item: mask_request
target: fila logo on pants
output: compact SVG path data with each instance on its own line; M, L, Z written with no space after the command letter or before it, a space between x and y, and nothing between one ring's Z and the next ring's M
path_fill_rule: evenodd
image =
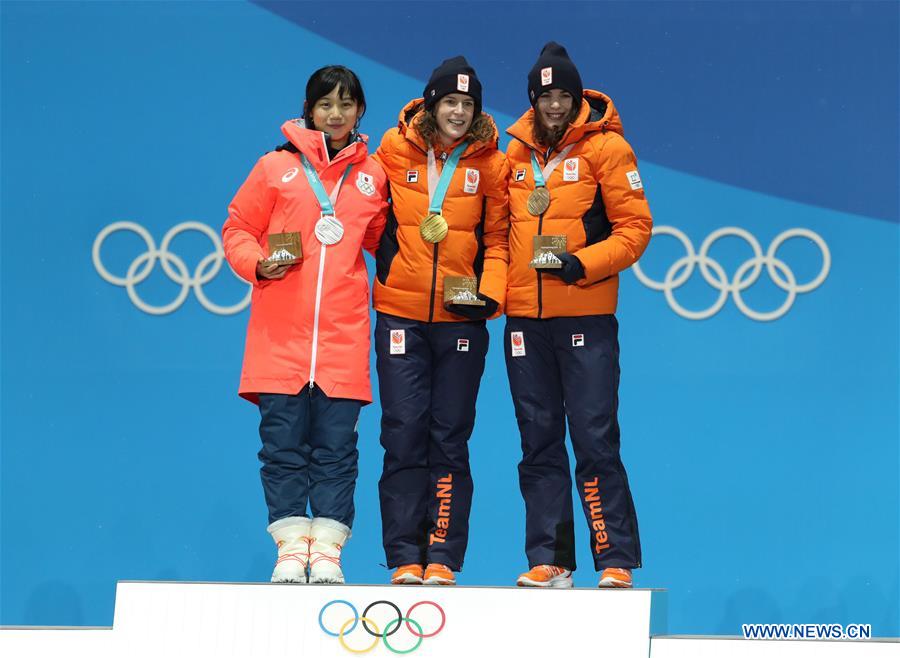
M437 488L436 495L439 500L438 517L436 523L437 529L430 534L429 545L436 543L445 543L450 522L452 493L452 473L437 480Z
M596 477L591 481L584 482L584 498L589 508L591 520L591 527L594 532L594 548L595 554L599 554L610 546L607 533L605 529L605 522L603 514L602 503L599 494L598 478Z

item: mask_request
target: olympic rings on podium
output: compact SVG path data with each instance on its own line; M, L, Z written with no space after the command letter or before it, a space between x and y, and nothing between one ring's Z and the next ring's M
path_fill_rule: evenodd
M410 617L413 610L418 606L427 604L435 607L441 615L441 622L437 629L431 633L422 635L419 637L426 638L433 637L442 631L446 622L446 617L442 608L436 603L432 601L421 601L411 606L407 613L406 617ZM407 621L407 626L411 633L416 634L409 625L409 621ZM423 633L421 627L419 627L419 633Z
M421 625L417 622L407 617L398 618L393 620L386 625L383 638L383 642L389 650L396 654L407 654L412 652L419 648L425 637ZM411 623L415 625L418 629L418 634L413 633L418 637L416 644L409 649L405 650L398 650L391 646L387 640L387 637L391 634L388 630L390 626L395 624L399 629L401 622L405 621L408 625Z
M385 600L380 600L369 604L365 609L362 616L365 618L373 607L380 604L385 604L391 606L396 613L398 619L402 619L402 614L398 606L392 602ZM363 628L372 635L380 638L391 633L387 633L387 626L383 635L376 632L374 633L368 628L365 621L363 621ZM392 633L398 631L401 623L398 621L396 627Z
M425 600L412 604L404 616L398 605L389 600L376 600L364 608L361 616L356 608L349 600L335 599L325 604L320 610L318 617L319 625L323 632L332 637L337 637L342 647L351 653L358 654L366 653L374 649L380 640L391 653L398 654L409 654L418 649L424 639L436 636L443 630L446 624L446 614L442 607L434 601ZM434 607L440 615L440 624L433 630L426 634L420 622L412 618L412 613L418 608L426 605ZM329 607L339 604L347 606L352 615L343 622L337 632L326 627L324 616ZM388 638L396 633L404 623L407 629L417 640L410 649L398 649L391 645ZM370 611L378 605L388 605L397 615L387 623L382 632L376 622L368 616ZM351 647L345 638L352 633L360 622L362 627L373 639L371 645L358 649Z
M359 654L366 653L375 648L381 635L373 632L374 640L368 647L361 649L354 649L347 645L344 639L347 631L346 630L347 626L352 623L355 628L357 621L362 620L364 624L369 623L378 630L377 624L372 620L364 616L348 619L342 626L338 636L341 646L348 651L352 653Z
M355 628L359 620L359 615L354 605L348 601L335 599L331 601L323 606L319 614L318 619L320 627L325 633L333 637L339 637L340 633L334 633L326 628L323 622L323 616L326 610L331 606L335 604L343 604L349 607L353 612L353 626L345 632L352 632Z

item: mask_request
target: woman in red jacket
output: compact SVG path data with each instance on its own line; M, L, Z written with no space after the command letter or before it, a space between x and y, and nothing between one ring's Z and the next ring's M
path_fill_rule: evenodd
M226 255L235 272L254 285L239 395L260 405L261 477L269 512L269 531L279 549L272 582L344 582L339 552L351 534L358 455L356 425L361 406L370 402L368 280L362 249L375 250L384 228L387 204L386 178L380 166L368 156L365 138L357 130L366 105L358 76L343 66L329 66L315 72L307 83L303 119L286 122L281 129L289 142L260 158L231 203L222 234Z

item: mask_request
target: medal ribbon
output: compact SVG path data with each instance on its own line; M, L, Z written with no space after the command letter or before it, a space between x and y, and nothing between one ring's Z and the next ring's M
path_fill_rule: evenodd
M442 207L450 182L459 160L469 143L465 141L454 149L445 163L439 177L437 170L436 160L433 149L429 148L427 156L429 199L429 213L441 214Z
M306 177L316 197L321 209L321 216L329 215L334 216L335 212L334 209L341 186L349 174L353 164L349 164L341 177L335 186L330 195L326 195L324 187L317 173L304 154L301 154L301 160Z
M536 187L546 187L546 180L550 177L552 173L573 148L576 144L570 144L561 151L541 169L534 151L531 152L531 163Z

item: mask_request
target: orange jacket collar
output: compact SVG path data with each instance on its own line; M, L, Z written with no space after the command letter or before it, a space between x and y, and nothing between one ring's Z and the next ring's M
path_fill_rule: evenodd
M364 135L360 135L362 141L357 141L340 151L333 161L329 160L324 133L319 131L306 128L302 119L295 119L285 122L282 126L282 132L289 141L302 153L306 156L316 171L322 171L332 163L346 160L351 163L358 163L364 161L367 155L366 143L368 138Z
M601 131L612 131L622 134L622 123L611 98L599 91L584 89L582 105L576 118L570 125L557 147L557 151L571 143L578 142L586 133ZM533 142L533 126L535 118L535 112L533 107L524 113L506 132L535 150L539 150ZM605 112L601 115L594 106L606 105Z

